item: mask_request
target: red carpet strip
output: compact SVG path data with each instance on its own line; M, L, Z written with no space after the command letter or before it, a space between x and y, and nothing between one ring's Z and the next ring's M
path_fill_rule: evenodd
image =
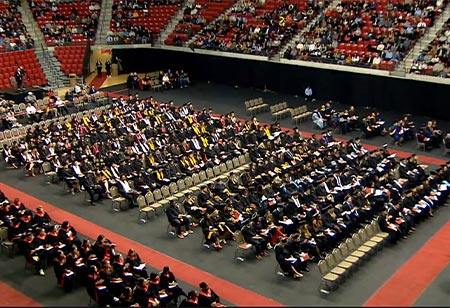
M68 220L76 228L77 232L95 240L100 233L104 235L117 245L117 250L126 253L132 247L138 252L142 260L148 265L157 269L161 269L168 264L177 276L177 278L193 286L197 289L200 282L205 281L216 291L221 298L238 306L283 306L282 304L234 284L230 282L203 271L183 262L122 236L75 215L18 190L3 183L0 183L0 188L8 198L19 198L33 210L37 205L42 205L48 213L52 219L58 223ZM165 230L160 231L165 233Z
M373 306L411 306L423 292L449 263L450 259L450 222L444 226L417 252L388 280L362 305L366 307Z
M425 164L436 165L441 165L447 162L444 160L435 158L423 155L418 155L420 162ZM390 149L389 151L391 154L395 152L397 156L401 158L408 158L413 154L408 152ZM366 149L370 151L381 148L376 146L368 144L362 144ZM123 95L116 94L117 90L113 92L105 92L105 94L108 93L108 96L118 98ZM312 133L308 132L301 131L302 136L307 138L311 137ZM293 129L287 128L281 128L285 131L293 132ZM347 141L347 140L340 138L335 138L336 141ZM316 133L316 137L320 137L320 132ZM269 124L260 122L261 125ZM238 120L245 121L244 119L240 119ZM213 115L218 116L217 113Z
M103 84L107 78L106 73L101 73L101 74L99 77L98 75L90 82L90 86L94 85L96 89L100 89Z
M42 307L42 305L20 292L13 288L3 282L0 282L0 306L3 307Z

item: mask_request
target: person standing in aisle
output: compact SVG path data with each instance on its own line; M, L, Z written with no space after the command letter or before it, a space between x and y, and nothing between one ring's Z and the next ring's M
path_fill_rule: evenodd
M107 60L105 63L105 68L107 76L107 77L111 77L111 66L112 68L110 60Z
M315 101L312 97L313 93L312 88L308 85L305 89L304 94L305 92L305 101L306 101L310 100Z
M96 65L98 76L101 76L101 73L103 65L101 61L99 60L101 59L97 60Z

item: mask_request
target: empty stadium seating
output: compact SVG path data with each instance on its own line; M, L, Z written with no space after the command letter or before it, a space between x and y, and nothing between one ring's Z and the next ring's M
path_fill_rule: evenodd
M18 66L23 66L26 72L24 80L24 86L37 86L47 84L47 80L45 75L32 49L21 51L4 52L0 53L0 62L2 65L0 68L0 89L10 88L13 87L10 79L13 78L13 81Z
M81 46L59 46L55 47L54 54L61 64L61 69L67 76L72 73L76 74L77 76L81 76L82 74L84 55L85 57L86 46L79 45Z

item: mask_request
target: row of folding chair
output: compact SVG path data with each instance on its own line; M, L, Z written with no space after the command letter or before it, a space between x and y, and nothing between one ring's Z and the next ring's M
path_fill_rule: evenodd
M168 204L173 200L179 202L187 192L197 194L201 191L201 186L206 185L215 181L218 179L227 180L231 172L237 172L242 171L248 168L250 161L250 157L248 153L241 155L213 167L193 174L177 181L161 187L161 189L155 189L146 193L144 199L138 199L139 212L138 221L145 223L151 213L155 216L158 209L164 211ZM146 219L141 218L145 213Z
M311 117L312 113L313 112L308 111L307 106L308 105L304 105L291 109L290 111L292 120L297 124L299 120L302 122L306 121Z
M283 102L269 107L273 117L276 120L283 118L289 115L291 111L291 108L288 107L287 102Z
M74 116L81 120L84 115L84 111L71 114L67 115L58 117L59 118L43 120L37 123L35 123L3 131L0 131L0 148L3 148L4 144L12 145L14 141L18 141L27 134L29 128L38 126L45 122L48 126L52 122L56 121L60 121L65 122L69 120ZM109 105L104 105L90 110L95 112L98 117L103 111L109 108Z
M367 260L378 251L382 249L388 239L389 234L381 231L377 220L375 218L371 223L360 229L344 242L327 255L324 260L319 261L318 266L321 277L321 282L319 288L320 294L328 294L332 291L336 290L345 280Z
M269 104L265 103L264 102L262 97L258 97L260 98L251 99L247 101L244 102L247 112L248 112L252 115L257 113L267 111L269 106Z

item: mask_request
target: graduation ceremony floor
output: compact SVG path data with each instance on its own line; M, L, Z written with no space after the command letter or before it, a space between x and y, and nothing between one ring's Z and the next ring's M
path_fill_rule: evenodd
M69 195L60 184L47 185L42 176L25 177L22 170L1 170L0 175L0 188L9 198L20 197L27 207L34 209L38 204L42 204L55 222L69 220L81 237L96 238L98 234L103 234L117 244L117 250L125 254L133 246L152 271L160 271L164 265L170 265L185 291L196 289L201 281L207 281L228 306L447 306L450 301L450 208L443 207L436 211L435 216L419 224L416 232L396 245L386 247L367 262L336 290L327 296L321 296L318 291L320 276L316 264L310 264L311 271L298 281L275 275L276 262L273 253L260 261L250 258L244 262L234 261L235 244L228 245L220 252L205 249L201 244L201 230L197 229L195 233L183 240L170 237L166 232L168 223L165 215L160 215L144 224L139 223L137 209L113 213L109 199L93 207L83 200L83 193ZM18 305L23 306L87 306L90 298L82 287L67 295L56 286L56 280L52 268L48 269L44 277L32 275L29 269L24 269L24 259L21 255L11 259L2 254L0 258L0 306ZM287 101L289 106L296 107L306 103L300 98L280 93L208 83L194 83L188 88L160 92L138 91L140 97L152 96L159 101L173 100L176 106L191 101L196 109L212 108L215 113L222 114L234 111L238 118L249 119L250 115L246 114L244 101L252 98L261 97L270 104ZM363 140L368 148L376 148L388 142L390 151L401 157L417 152L422 162L434 168L448 160L442 148L426 152L416 150L415 142L411 141L399 147L393 145L387 136ZM104 83L102 90L113 96L130 94L123 83L127 76L115 77L114 83L109 77ZM320 130L314 128L311 120L297 125L306 137L311 133L320 134ZM401 116L392 112L379 110L387 125ZM260 122L272 123L271 115L267 112L256 115ZM288 118L278 122L288 130L296 125ZM450 131L450 122L437 121L444 133ZM358 131L346 135L334 134L336 138L347 139L358 136ZM429 119L416 115L411 115L417 126ZM341 110L348 107L340 102L332 102L334 109ZM373 109L367 108L357 108L357 114L364 115ZM309 110L324 102L307 102Z

